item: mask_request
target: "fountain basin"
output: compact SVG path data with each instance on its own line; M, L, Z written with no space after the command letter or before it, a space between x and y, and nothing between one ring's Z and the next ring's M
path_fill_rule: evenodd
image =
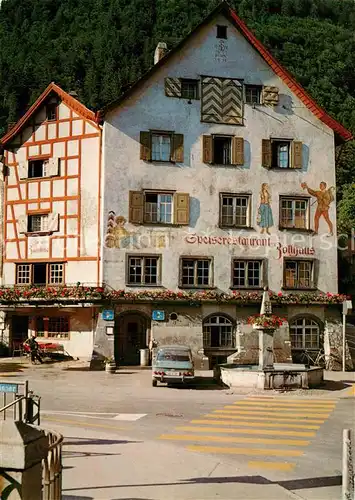
M288 363L275 363L273 368L261 370L258 365L238 365L228 364L220 365L215 368L215 378L224 384L231 388L243 387L246 388L269 389L306 389L320 386L323 381L323 368L319 367L307 367L304 365L300 365Z

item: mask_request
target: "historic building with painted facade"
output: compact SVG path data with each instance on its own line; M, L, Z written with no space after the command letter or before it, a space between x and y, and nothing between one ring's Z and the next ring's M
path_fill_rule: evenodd
M227 5L223 4L174 49L167 53L165 43L158 44L153 68L115 102L102 111L103 131L103 185L102 280L117 291L113 321L105 321L100 314L94 346L97 353L112 354L122 363L138 363L137 351L153 339L159 344L183 343L191 346L198 359L209 360L210 366L237 352L236 360L249 363L256 359L258 348L246 318L260 309L260 291L267 285L273 298L274 311L287 320L275 335L275 356L278 361L290 360L291 350L325 348L326 354L337 345L341 329L337 290L337 258L335 168L335 145L350 139L352 134L327 114L274 58Z
M2 211L3 260L2 265L2 288L0 292L1 327L2 341L8 344L11 351L17 350L25 338L35 333L41 342L60 343L65 351L72 355L90 359L93 348L93 334L97 312L93 299L97 286L101 283L99 254L100 246L101 128L95 120L95 114L52 82L28 111L9 131L1 140L4 169Z

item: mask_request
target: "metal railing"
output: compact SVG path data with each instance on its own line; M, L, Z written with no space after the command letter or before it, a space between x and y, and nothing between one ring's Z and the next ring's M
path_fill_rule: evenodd
M40 397L34 395L32 391L29 390L27 379L25 382L14 382L8 381L4 382L0 381L0 393L2 392L3 405L0 409L0 419L4 420L9 419L16 421L19 421L27 423L40 425ZM12 400L8 403L8 399L12 396Z
M45 434L49 439L49 448L47 456L42 462L43 469L42 484L43 489L42 492L42 500L61 500L62 482L62 454L63 436L60 434L53 431L45 430Z

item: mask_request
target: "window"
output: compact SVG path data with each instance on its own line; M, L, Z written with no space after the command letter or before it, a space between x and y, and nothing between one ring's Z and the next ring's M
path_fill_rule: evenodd
M281 197L280 200L280 228L299 229L309 229L309 219L308 215L309 209L309 199Z
M28 232L44 232L48 231L48 214L42 214L40 215L29 215L28 218Z
M181 79L181 96L182 98L191 100L192 99L197 99L199 98L198 85L198 80L186 79Z
M262 271L262 260L242 260L234 259L232 269L232 287L237 288L261 288L263 284Z
M280 168L290 168L290 141L272 141L272 166Z
M146 192L145 195L144 218L145 222L150 223L162 223L169 224L173 222L172 216L173 216L173 194L155 193L150 193Z
M204 348L233 348L235 343L234 339L233 330L233 324L231 320L223 316L218 315L214 315L207 319L203 324L203 340Z
M46 168L48 161L49 160L30 160L28 163L28 178L31 178L42 177L46 176Z
M176 134L172 132L164 131L140 131L140 159L146 161L176 162L183 163L184 161L184 138L183 134Z
M169 162L171 159L171 136L167 134L160 135L156 134L152 134L152 161L162 161Z
M220 225L223 227L250 227L250 209L249 211L250 203L250 195L230 195L224 194L221 195L220 218Z
M128 278L127 282L131 285L158 285L160 281L160 257L154 256L132 256L128 258Z
M319 324L315 321L309 318L299 318L290 323L290 331L291 345L293 349L319 349L320 345L320 329Z
M16 275L16 284L30 284L31 282L31 265L29 264L19 264L18 266L17 264Z
M295 169L302 169L303 165L303 145L301 141L295 141L288 139L262 139L262 166L266 168Z
M231 165L240 166L244 165L244 141L243 137L229 136L202 135L202 162L207 163L221 165Z
M69 339L69 317L35 317L36 325L36 333L37 337L48 338L54 338Z
M129 191L129 222L136 224L166 224L189 225L190 205L190 198L188 193L177 193L145 191Z
M261 91L262 87L261 86L253 85L246 85L245 88L245 101L246 103L251 105L256 104L260 104L261 102Z
M46 107L46 117L48 121L53 121L57 120L57 104L55 103L48 103Z
M47 285L59 285L64 284L64 263L32 263L30 264L18 264L16 268L16 284L21 285L36 285L40 286Z
M231 137L222 137L214 136L213 139L213 163L218 164L225 165L229 165L232 163L231 158Z
M63 262L58 264L50 264L49 267L49 284L54 285L59 284L63 284L64 282L64 266Z
M307 288L313 288L313 261L303 260L285 260L284 265L284 284L285 288L298 288L302 289Z
M216 37L218 38L227 39L227 26L219 25L217 25L217 32Z
M183 287L199 288L200 287L212 287L212 260L208 258L181 258L181 272L180 285Z
M50 317L48 323L48 337L51 338L68 338L69 336L69 321L67 317Z

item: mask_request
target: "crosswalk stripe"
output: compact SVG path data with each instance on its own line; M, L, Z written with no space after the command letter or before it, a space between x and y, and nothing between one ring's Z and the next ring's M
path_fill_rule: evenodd
M314 410L318 410L318 409L322 411L326 409L326 410L330 411L334 409L336 405L319 405L313 406L305 404L303 405L289 403L285 404L276 402L263 402L257 401L259 402L249 401L238 401L232 404L241 406L262 407L266 407L271 409L276 408L284 409L289 411L293 411L293 410L298 408L302 409L305 408Z
M274 470L290 471L295 467L294 463L281 462L277 462L255 461L249 461L248 464L249 467L254 468L260 469L261 468L265 469Z
M223 408L230 410L233 410L233 412L241 414L246 414L253 415L251 414L259 415L278 416L276 415L283 416L287 416L288 414L284 412L277 410L273 411L269 410L265 411L262 409L258 410L254 409L238 409L237 410L235 406L227 405ZM292 413L289 415L296 416L308 416L312 417L325 418L329 417L329 413L315 413L304 412L300 413Z
M278 413L288 415L286 414L291 414L295 412L302 412L309 413L309 412L318 414L322 416L324 415L329 416L329 415L333 409L329 409L327 410L323 409L317 410L319 409L308 408L310 409L302 408L296 408L274 407L270 407L261 405L255 406L250 405L246 406L247 405L232 404L234 405L227 405L223 407L225 408L239 410L247 410L259 412L263 412L265 411Z
M164 434L160 436L160 439L166 440L183 441L206 441L210 442L233 443L239 443L262 444L275 444L273 445L282 444L289 444L291 443L286 443L282 440L263 438L256 438L238 437L226 436L204 435L188 435L170 434ZM299 456L303 454L303 452L298 450L297 451L291 450L273 450L276 451L286 451L290 452L290 456ZM294 452L297 455L293 455ZM295 445L295 442L292 443Z
M304 404L304 403L309 404L323 404L327 403L336 404L338 400L332 399L334 400L324 400L320 399L314 400L307 399L297 400L291 398L273 397L256 397L251 396L246 398L247 400L260 401L271 401L290 402Z
M316 433L307 433L287 431L279 431L260 429L240 429L205 427L186 426L182 426L175 429L179 431L192 432L212 432L234 434L252 434L261 435L259 434L282 436L292 436L297 437L312 436ZM270 443L290 445L299 446L308 446L310 442L305 440L277 439L266 439L262 438L264 443ZM237 438L243 441L239 442L262 442L260 441L253 441L258 438Z
M316 432L294 431L285 430L265 429L259 428L260 427L267 427L267 424L261 423L256 424L258 429L247 429L239 428L239 422L227 422L215 420L191 420L192 424L220 425L232 426L230 429L230 432L238 432L244 434L264 434L288 436L292 436L311 437L316 435ZM248 421L244 423L248 428ZM238 429L233 429L233 426L236 427L238 426ZM280 427L276 423L274 427ZM210 429L213 430L214 426Z
M311 424L323 424L325 421L325 419L320 420L319 416L316 421L312 419L308 420L307 418L301 419L303 418L281 417L283 418L277 416L272 413L265 412L259 417L256 416L255 412L249 411L215 410L214 409L214 413L223 413L224 417L228 413L228 418L245 418L245 415L250 415L249 419L256 420L265 420L265 415L272 415L274 421L279 420L277 421L284 422L308 422ZM294 417L300 416L304 417L303 413L297 414L293 414ZM256 414L260 416L260 413Z
M216 424L221 425L235 425L249 427L258 427L261 425L264 427L290 427L294 429L314 429L316 430L320 428L320 425L314 425L292 424L285 424L265 422L262 423L258 422L248 422L228 420L212 420L213 418L217 417L226 419L230 418L228 416L220 415L206 415L206 417L212 417L211 420L190 420L192 424L208 424L212 425Z
M230 454L247 455L276 456L303 456L303 451L297 450L284 450L272 449L264 448L266 449L248 448L222 447L218 446L210 446L192 445L188 445L187 448L191 451L210 453Z

